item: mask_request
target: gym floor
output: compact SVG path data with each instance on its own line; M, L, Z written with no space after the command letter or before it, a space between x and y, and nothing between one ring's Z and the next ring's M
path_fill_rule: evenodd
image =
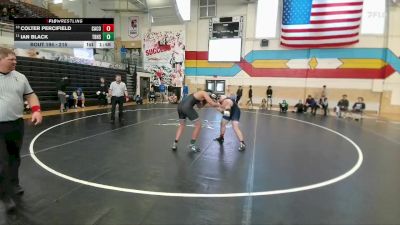
M359 121L307 114L301 115L258 110L242 110L241 125L247 147L243 153L237 150L239 144L232 128L228 126L223 146L212 140L219 135L219 122L222 115L211 109L200 110L203 127L198 143L202 150L199 154L190 152L187 147L193 128L189 122L176 152L170 150L178 124L176 105L158 105L127 106L124 123L110 124L106 109L45 117L43 124L37 127L30 126L27 120L20 177L25 193L18 201L18 210L13 214L7 216L1 208L0 224L91 224L95 225L140 224L352 224L400 224L400 124L370 119Z

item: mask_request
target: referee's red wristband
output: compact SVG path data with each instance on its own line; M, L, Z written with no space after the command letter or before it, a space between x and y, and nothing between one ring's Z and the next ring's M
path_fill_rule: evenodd
M32 112L40 112L41 111L41 107L38 105L34 105L36 106L32 106L31 109Z

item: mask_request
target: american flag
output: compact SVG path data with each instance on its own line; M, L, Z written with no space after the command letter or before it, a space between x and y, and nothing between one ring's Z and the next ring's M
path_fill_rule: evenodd
M284 0L281 36L281 45L285 47L300 48L310 48L339 47L354 44L359 41L359 32L362 14L363 0Z

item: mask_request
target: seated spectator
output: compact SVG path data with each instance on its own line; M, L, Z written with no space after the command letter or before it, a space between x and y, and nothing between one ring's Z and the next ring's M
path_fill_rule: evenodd
M85 98L84 93L83 93L81 88L78 88L77 90L73 92L74 106L76 109L78 106L84 108L85 106Z
M4 6L2 9L1 15L1 19L6 20L8 20L8 11L7 7Z
M287 112L288 108L288 104L285 99L284 101L283 99L282 103L279 103L280 111L281 112Z
M354 115L354 119L357 121L362 118L363 111L365 110L365 106L364 99L362 97L358 97L358 101L355 103L354 104L352 108L352 111Z
M155 103L156 101L156 96L155 92L153 88L151 88L149 94L149 104L150 102Z
M346 116L346 111L347 113L349 105L349 101L347 99L347 95L343 95L341 100L338 103L335 109L336 109L336 113L338 118L341 118Z
M73 93L72 91L70 95L65 95L66 99L66 103L64 105L65 109L67 110L74 107L74 102Z
M267 102L265 98L263 98L261 102L260 108L265 110L266 108L266 104Z
M102 76L100 79L100 84L96 93L98 96L98 103L99 107L106 106L107 106L107 97L109 85L107 85L104 78Z
M143 100L142 97L141 97L138 95L136 95L135 100L136 104L140 105L138 104L142 105L143 104Z
M310 109L311 107L311 113L314 115L316 115L316 112L318 108L317 101L316 103L315 99L310 95L309 94L305 102L304 107L304 112L307 112L309 107Z
M320 108L321 107L324 111L324 116L327 116L328 105L328 101L327 97L323 96L322 95L319 101Z
M15 9L16 8L11 8L8 15L9 16L9 20L14 20L14 18L16 18L17 13Z
M303 113L304 109L304 103L303 105L302 100L298 100L300 101L294 106L295 110L296 111L292 111L298 113Z

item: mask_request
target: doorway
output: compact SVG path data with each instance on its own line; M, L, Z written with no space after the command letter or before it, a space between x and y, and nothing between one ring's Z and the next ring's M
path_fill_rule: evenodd
M150 82L150 78L148 77L140 77L140 93L141 97L145 99L146 97L147 99L147 95L149 92Z

